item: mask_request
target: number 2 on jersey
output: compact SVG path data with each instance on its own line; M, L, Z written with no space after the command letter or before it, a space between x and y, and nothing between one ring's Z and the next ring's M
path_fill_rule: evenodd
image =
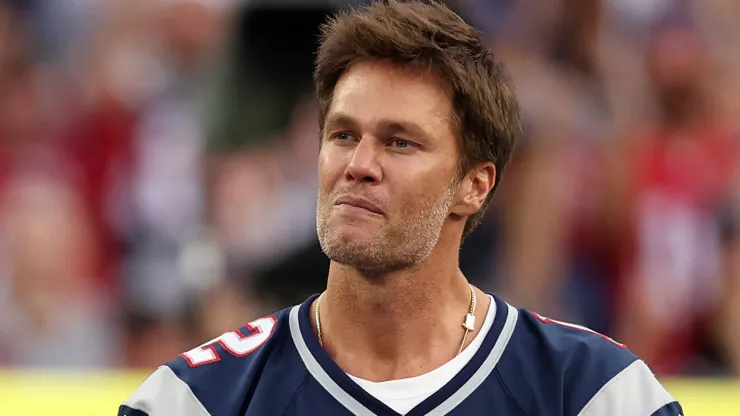
M277 322L276 318L272 316L268 316L256 320L247 324L246 327L251 333L245 336L238 330L227 332L218 337L182 354L182 356L188 363L190 367L195 367L219 361L221 358L214 347L217 343L221 345L225 351L238 358L244 357L252 353L260 347L272 336Z

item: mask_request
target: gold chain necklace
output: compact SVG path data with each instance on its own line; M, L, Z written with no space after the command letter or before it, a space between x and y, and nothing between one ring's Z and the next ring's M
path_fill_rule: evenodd
M465 330L461 344L457 355L461 353L464 347L468 333L475 330L475 326L476 294L474 288L470 284L471 296L469 309L462 324ZM323 348L323 342L320 317L319 311L319 307L325 292L322 292L320 296L317 298L316 302L314 316L315 314L315 322L317 330L318 342Z

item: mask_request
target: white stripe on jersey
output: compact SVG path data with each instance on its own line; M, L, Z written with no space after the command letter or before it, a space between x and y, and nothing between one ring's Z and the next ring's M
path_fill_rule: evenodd
M615 376L598 391L579 413L578 416L649 416L662 407L676 401L658 381L649 368L642 360L636 360Z
M181 380L168 366L163 365L150 375L141 385L123 404L134 409L144 412L150 416L165 416L169 415L188 416L211 416L186 383Z

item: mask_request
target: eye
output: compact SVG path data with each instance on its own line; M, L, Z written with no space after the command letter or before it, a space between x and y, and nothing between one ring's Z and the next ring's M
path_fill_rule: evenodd
M337 132L339 133L335 133L330 137L338 142L347 143L355 140L355 138L352 134L345 132Z
M392 147L400 149L404 149L409 147L413 144L411 142L401 139L393 139L390 143Z

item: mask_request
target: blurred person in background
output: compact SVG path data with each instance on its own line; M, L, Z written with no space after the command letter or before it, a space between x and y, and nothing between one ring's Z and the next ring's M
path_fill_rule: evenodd
M140 53L137 59L157 70L156 78L143 99L130 139L130 171L117 183L119 192L110 203L110 217L124 245L123 270L124 285L130 308L153 317L177 321L187 303L182 301L193 296L177 260L185 246L197 237L203 220L203 183L204 141L200 119L202 85L201 80L218 45L214 39L219 30L209 3L200 0L176 1L152 2L142 15L146 31L139 43L133 45ZM139 76L152 76L144 71Z
M79 293L96 293L102 302L117 306L116 323L129 334L120 344L126 364L148 368L160 362L162 355L169 356L190 344L192 312L204 283L198 280L213 281L213 277L196 276L181 267L183 254L198 237L203 219L202 163L204 147L200 122L207 90L207 79L224 34L229 2L199 0L95 2L95 8L85 2L24 2L5 22L13 27L4 31L3 63L3 142L0 148L2 179L17 179L8 207L23 206L46 222L46 211L31 209L36 202L57 197L71 201L69 209L62 207L53 220L72 215L68 225L81 224L80 238L95 247L84 266L90 287ZM24 59L9 59L15 53ZM49 176L59 180L49 185ZM26 197L26 187L35 197ZM33 218L21 223L34 225ZM7 209L17 217L16 209ZM48 21L60 23L50 27Z
M90 229L89 214L82 198L79 178L75 166L64 147L63 132L68 112L59 110L65 96L55 73L35 63L26 29L27 22L18 13L0 8L0 148L0 237L2 241L0 270L0 360L9 365L43 367L98 367L114 365L118 362L117 335L110 306L96 284L97 263L96 240Z
M2 227L4 271L0 285L0 356L3 362L12 366L54 368L102 368L120 364L120 334L115 325L114 310L97 292L93 277L96 256L94 243L84 207L79 197L69 185L52 171L42 172L36 171L16 176L5 188L0 213Z
M615 288L617 321L616 336L645 358L658 374L715 373L728 365L717 357L726 334L718 334L712 322L720 317L719 295L732 287L725 260L728 247L736 244L737 235L726 231L728 227L721 214L731 194L731 176L739 161L736 128L718 112L716 99L709 88L714 73L712 60L708 59L705 43L688 16L679 10L658 21L651 32L645 58L646 72L656 101L655 123L618 140L610 173L609 191L604 218L605 234L613 237L619 266ZM736 332L737 327L725 326L722 331Z
M479 6L469 13L500 22L500 27L492 29L492 46L509 66L521 98L524 136L512 161L512 181L503 184L501 191L504 196L491 214L496 216L498 240L496 256L480 253L474 261L490 257L493 261L493 285L517 304L540 311L554 317L578 322L599 331L609 332L607 312L604 307L603 266L595 242L599 236L591 225L597 212L599 198L600 168L606 136L612 125L612 105L604 84L603 64L598 47L604 5L598 0L572 0L543 3L521 0L496 3L508 5L506 19L496 20L478 10L488 3L469 2Z
M318 151L317 104L311 92L311 74L320 25L337 6L336 2L318 0L299 7L287 7L279 2L258 2L244 8L237 18L238 24L231 43L230 73L222 77L224 98L214 113L216 119L209 136L208 178L208 211L209 225L224 255L227 273L218 290L230 287L239 291L245 309L263 314L299 302L324 287L329 261L321 251L315 227L316 187L316 155ZM288 37L283 27L291 27Z
M296 103L288 126L277 139L224 158L214 183L213 217L215 230L229 259L235 282L247 293L258 294L261 304L254 306L262 309L298 303L324 286L329 263L321 251L316 236L315 217L317 181L315 156L319 150L318 127L314 124L319 114L314 98L303 98Z
M319 148L317 119L318 107L311 91L313 63L320 25L337 7L336 2L318 0L299 7L287 7L279 2L259 2L243 9L232 42L231 73L222 78L226 97L216 115L218 119L209 135L209 221L225 256L228 279L224 284L239 288L248 300L249 308L264 313L298 303L324 287L329 261L321 251L315 227L316 187L316 156ZM291 27L290 36L286 36L285 27Z
M209 86L208 82L227 29L228 2L201 0L169 0L146 2L110 2L101 7L96 39L89 43L87 79L82 85L87 103L87 111L70 134L75 155L87 181L89 203L94 207L94 217L108 254L108 271L113 274L123 312L122 321L128 335L126 345L128 365L150 368L166 357L185 348L189 339L201 330L195 326L200 292L219 276L195 274L185 268L202 269L184 259L200 241L204 220L205 143L202 124Z

